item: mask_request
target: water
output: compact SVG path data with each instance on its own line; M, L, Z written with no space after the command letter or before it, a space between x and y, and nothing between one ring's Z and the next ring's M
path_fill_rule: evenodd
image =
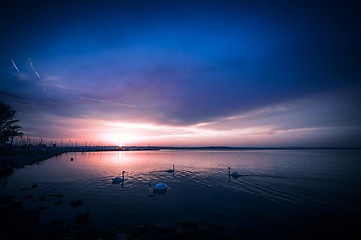
M87 210L90 214L88 226L99 226L105 228L125 228L149 223L175 227L185 221L201 221L218 226L224 236L261 238L292 233L303 237L342 236L353 233L361 234L357 230L361 213L361 151L321 150L295 151L185 151L102 152L68 153L31 166L16 170L12 175L1 181L2 187L1 194L12 194L23 200L24 208L43 208L39 219L44 222L59 220L73 222L77 213ZM165 194L154 193L149 185L150 181L155 182L162 181L168 184L169 188ZM112 177L121 176L122 170L126 171L124 184L112 184ZM228 166L242 175L238 178L228 178ZM69 203L74 200L82 200L83 205L73 208ZM171 169L175 164L175 174L167 173L166 169ZM39 185L32 189L31 184ZM62 200L61 204L54 203ZM54 194L65 195L61 197Z

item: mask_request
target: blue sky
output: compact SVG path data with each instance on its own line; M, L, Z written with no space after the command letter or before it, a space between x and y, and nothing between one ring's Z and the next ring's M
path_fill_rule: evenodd
M293 146L361 146L361 116L358 105L360 101L361 46L359 7L343 1L320 2L256 1L251 3L244 1L54 1L13 1L1 8L1 27L2 35L0 67L0 100L10 104L15 108L26 136L48 139L68 139L116 144L169 145Z

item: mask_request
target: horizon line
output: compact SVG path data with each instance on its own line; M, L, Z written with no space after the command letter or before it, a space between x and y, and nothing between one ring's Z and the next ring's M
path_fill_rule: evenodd
M318 147L292 146L286 147L288 146L276 147L254 147L256 146L251 147L229 146L164 146L148 145L146 146L142 145L138 145L120 146L114 145L100 146L102 145L96 146L89 146L83 145L85 146L61 146L59 147L81 148L114 148L118 149L133 148L148 149L146 148L152 149L157 148L161 150L162 149L166 150L167 149L181 150L182 149L228 149L233 150L231 149L238 150L293 150L291 149L298 150L313 150L311 149L318 150L323 150L321 149L328 150L333 150L331 149L338 150L336 149L343 150L361 150L361 147Z

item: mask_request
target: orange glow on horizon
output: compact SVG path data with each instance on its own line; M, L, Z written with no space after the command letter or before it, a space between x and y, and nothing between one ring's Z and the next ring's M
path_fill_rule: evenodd
M118 146L124 146L132 143L136 141L137 137L133 135L128 134L112 133L106 133L101 135L102 140L108 143L117 145Z

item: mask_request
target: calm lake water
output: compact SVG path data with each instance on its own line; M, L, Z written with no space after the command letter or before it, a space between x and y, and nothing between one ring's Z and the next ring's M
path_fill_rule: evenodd
M272 236L280 236L292 233L301 237L346 236L350 234L360 234L361 200L361 151L319 150L288 151L284 150L256 151L180 151L102 152L67 153L31 166L16 170L12 175L1 181L1 194L12 194L23 200L24 208L48 208L41 211L40 220L44 222L59 220L73 222L77 212L86 211L90 213L88 226L98 226L106 228L125 228L149 223L175 227L185 221L203 221L216 225L225 236L262 238ZM150 181L155 182L162 181L168 184L169 188L165 194L154 194L149 185ZM124 184L112 184L112 177L121 176L122 170L126 171ZM228 178L228 167L243 175L238 178ZM84 204L74 209L69 203L74 200L82 200ZM165 172L175 164L175 174ZM63 204L53 204L60 199ZM38 184L36 188L31 188L31 184ZM64 195L61 199L53 194Z

